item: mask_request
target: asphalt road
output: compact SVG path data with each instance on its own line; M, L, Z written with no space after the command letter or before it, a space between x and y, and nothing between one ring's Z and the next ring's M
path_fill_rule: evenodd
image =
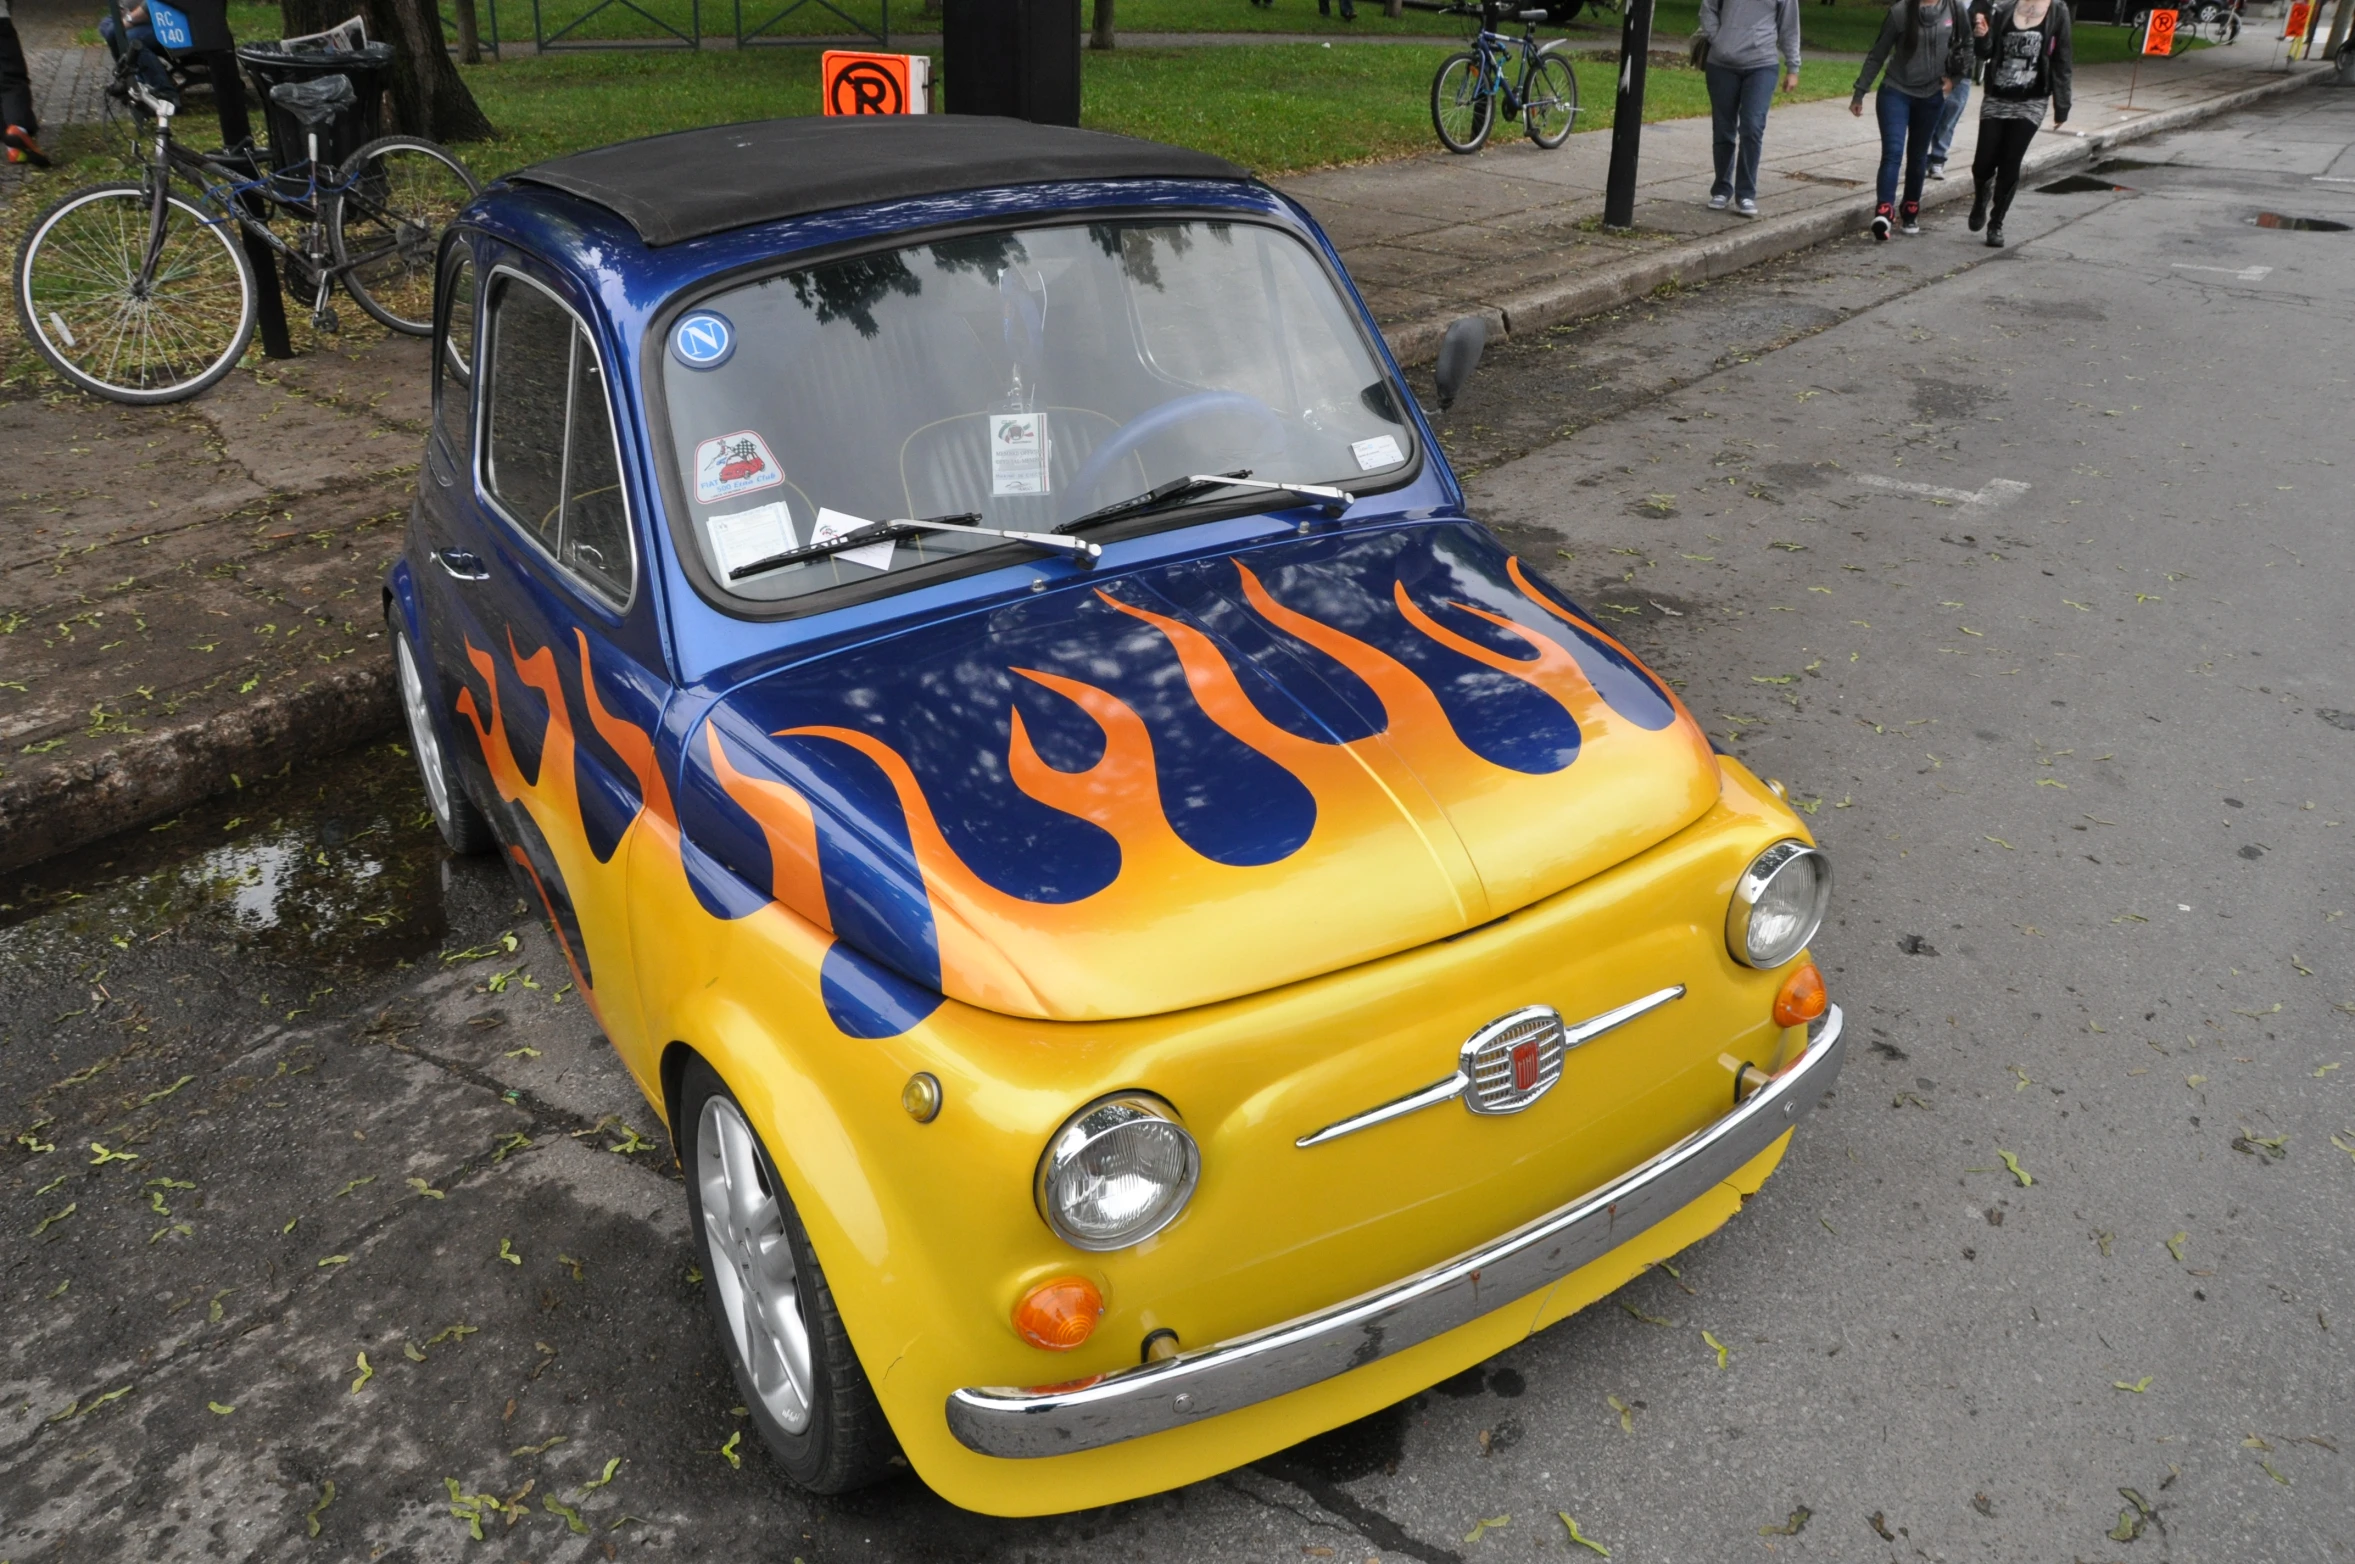
M1484 513L1655 661L1725 747L1789 784L1839 864L1838 912L1817 948L1858 1032L1848 1075L1763 1192L1716 1238L1473 1374L1246 1471L1108 1511L1007 1523L955 1512L909 1479L829 1502L790 1489L744 1431L691 1270L682 1193L650 1118L563 986L563 967L497 868L441 860L401 757L386 747L283 776L0 889L0 1559L589 1559L654 1554L760 1559L1585 1559L1558 1513L1618 1559L2344 1560L2355 1556L2355 786L2354 558L2332 431L2348 382L2355 234L2257 227L2259 211L2355 221L2354 95L2317 93L2149 147L2117 191L2022 195L1999 256L1943 218L1920 240L1843 244L1495 354L1449 426Z

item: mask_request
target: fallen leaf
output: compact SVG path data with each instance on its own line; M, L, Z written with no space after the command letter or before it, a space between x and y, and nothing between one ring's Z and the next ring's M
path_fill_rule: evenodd
M2031 1186L2035 1181L2032 1175L2022 1168L2015 1154L2008 1150L1997 1148L1997 1153L2007 1169L2016 1179L2021 1187Z
M2262 1456L2258 1456L2259 1463L2273 1480L2284 1487L2293 1486L2292 1481L2278 1470L2267 1460Z
M74 1215L78 1209L78 1202L70 1202L67 1206L38 1222L31 1231L33 1236L37 1236L51 1226L67 1219Z
M1633 1305L1623 1301L1621 1305L1624 1310L1639 1321L1655 1326L1673 1328L1675 1321L1645 1313Z
M224 1404L218 1401L207 1401L208 1409L218 1415L225 1416L233 1414L237 1408L232 1404Z
M518 1267L522 1264L522 1257L512 1249L510 1238L502 1237L497 1258Z
M569 1436L558 1434L536 1445L518 1447L510 1452L511 1459L540 1455L557 1445L569 1442Z
M1558 1516L1566 1526L1569 1538L1572 1543L1586 1548L1603 1557L1607 1558L1611 1556L1610 1551L1607 1547L1592 1539L1583 1535L1577 1522L1566 1512L1557 1511Z
M117 1161L130 1162L139 1160L139 1153L111 1151L100 1143L91 1141L88 1148L94 1153L90 1165L97 1166Z
M566 1522L569 1530L575 1534L586 1535L590 1529L577 1511L550 1494L543 1496L543 1508L549 1512L561 1516Z
M316 1263L315 1268L323 1268L339 1267L348 1263L351 1257L342 1253L321 1258Z
M404 1356L414 1362L424 1362L428 1360L427 1355L413 1343L404 1341L403 1348Z
M409 1187L421 1196L438 1200L445 1198L447 1192L432 1187L425 1178L411 1177L405 1180Z
M363 1351L357 1354L355 1362L361 1373L351 1382L350 1394L357 1395L365 1384L374 1377L374 1371L368 1360L367 1354Z
M462 1343L464 1337L478 1332L479 1328L468 1325L461 1322L450 1325L426 1341L425 1346L430 1347L441 1343L446 1340Z
M2113 1381L2113 1389L2138 1394L2145 1394L2153 1381L2154 1376L2147 1375L2135 1382Z
M333 1502L336 1496L336 1486L332 1480L322 1482L320 1499L306 1515L308 1536L316 1538L321 1534L320 1516Z
M1784 1524L1780 1526L1760 1526L1759 1531L1762 1536L1773 1535L1794 1536L1803 1531L1813 1512L1805 1505L1799 1505L1792 1511Z
M1983 839L2007 850L2017 850L2009 842L1995 836L1984 836Z
M1608 1403L1617 1414L1623 1432L1632 1433L1634 1412L1631 1406L1614 1394L1606 1397Z
M1704 1341L1716 1353L1716 1366L1721 1370L1726 1368L1731 1353L1727 1345L1721 1342L1709 1331L1703 1330L1701 1334Z
M534 1146L534 1142L529 1136L520 1132L516 1132L508 1135L500 1141L494 1151L492 1159L494 1163L503 1162L511 1153Z
M717 1452L732 1468L741 1469L741 1459L736 1451L741 1439L741 1429L732 1433Z
M576 1491L583 1493L602 1488L610 1483L623 1459L619 1457L612 1457L606 1462L600 1476L581 1485Z
M1884 1512L1875 1511L1868 1519L1868 1524L1876 1534L1886 1541L1893 1543L1897 1540L1896 1535L1888 1529Z
M1505 1527L1509 1524L1510 1518L1509 1514L1492 1518L1477 1520L1463 1539L1466 1543L1478 1543L1488 1531Z

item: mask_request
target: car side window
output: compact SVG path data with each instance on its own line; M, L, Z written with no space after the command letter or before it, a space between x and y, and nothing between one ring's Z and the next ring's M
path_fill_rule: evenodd
M475 308L475 273L471 252L461 243L455 246L443 271L441 325L435 368L434 404L437 429L462 470L472 464L472 403Z
M615 603L628 601L634 582L634 562L605 378L587 333L570 311L540 289L511 276L496 279L489 314L485 485L502 510L587 588Z

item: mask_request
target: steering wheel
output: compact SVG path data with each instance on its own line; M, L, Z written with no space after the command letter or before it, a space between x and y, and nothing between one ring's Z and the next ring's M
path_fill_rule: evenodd
M1083 505L1094 500L1099 487L1115 468L1147 442L1197 418L1220 414L1238 415L1261 425L1277 443L1285 436L1281 416L1263 401L1244 393L1228 390L1207 390L1186 395L1160 404L1126 423L1092 453L1070 485L1070 494Z

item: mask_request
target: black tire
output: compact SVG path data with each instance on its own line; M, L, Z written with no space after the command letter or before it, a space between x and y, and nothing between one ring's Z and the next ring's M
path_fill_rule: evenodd
M367 314L389 328L410 335L429 336L432 330L433 294L441 238L449 223L480 190L479 182L456 156L434 142L415 137L387 136L363 145L341 168L344 186L325 204L331 249L347 291Z
M1549 45L1541 50L1531 72L1528 101L1524 104L1523 123L1526 132L1534 143L1545 150L1559 148L1574 130L1579 106L1578 87L1572 59L1561 45Z
M176 195L169 197L164 246L151 286L142 294L135 283L145 257L152 212L151 194L138 183L89 186L64 196L33 222L18 253L10 291L27 338L46 362L76 387L122 404L157 405L193 397L219 381L239 362L252 336L259 308L255 276L234 227Z
M1565 25L1575 19L1584 7L1586 0L1547 0L1548 21L1555 26Z
M834 1494L873 1484L893 1474L898 1446L848 1336L807 1233L760 1136L716 1072L699 1057L690 1060L682 1076L678 1123L694 1240L706 1277L704 1286L742 1402L766 1444L794 1482L815 1493ZM775 1260L789 1259L810 1383L800 1407L807 1419L799 1430L790 1428L773 1413L771 1397L748 1362L726 1299L731 1273L739 1270L726 1246L715 1244L707 1228L706 1163L724 1160L704 1132L708 1121L722 1121L728 1113L747 1131L762 1194L774 1203L761 1217L769 1236L765 1252ZM751 1280L739 1274L736 1285L748 1290Z
M1438 139L1451 153L1474 154L1487 142L1494 120L1495 102L1493 94L1483 90L1483 66L1478 53L1462 52L1448 56L1435 75L1431 90L1431 117Z
M388 614L387 627L394 639L396 663L396 695L406 721L411 750L437 826L448 848L459 857L491 851L498 843L488 819L469 797L450 754L447 734L435 704L423 683L421 666L408 635L395 614Z

